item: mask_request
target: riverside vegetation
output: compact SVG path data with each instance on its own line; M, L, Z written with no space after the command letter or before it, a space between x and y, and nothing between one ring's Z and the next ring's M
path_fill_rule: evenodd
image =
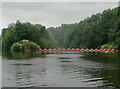
M32 50L36 48L39 49L40 47L43 48L53 48L57 46L57 42L51 34L52 33L48 33L45 27L39 24L36 24L34 25L28 22L26 23L22 23L19 21L18 20L15 24L11 24L7 27L9 28L4 28L2 31L2 46L3 50L10 50L10 49L15 51L19 51L21 50L25 51L26 50L30 50L30 49ZM24 40L23 39L31 41L29 42L22 43L18 41L20 41Z
M23 46L20 45L24 45L24 48L28 49L32 47L32 50L36 49L35 48L39 49L40 48L59 48L57 47L64 48L103 48L108 48L112 49L113 48L120 49L120 7L115 7L117 8L105 10L101 13L94 14L90 17L88 17L82 21L78 22L80 23L68 24L63 24L59 27L53 28L55 27L51 27L47 29L43 26L39 24L32 24L28 22L24 23L22 23L18 20L14 25L14 23L10 24L7 28L3 28L2 31L2 39L0 36L0 42L2 42L2 46L3 50L12 50L17 51L17 50L21 51ZM30 42L29 41L25 47L25 44L27 43L21 43L20 41L24 39L29 40ZM30 46L27 48L28 44ZM22 50L25 51L25 50L26 49ZM36 45L38 46L35 46Z
M118 10L118 8L110 9L103 11L102 13L98 13L89 17L78 23L72 24L63 24L59 27L53 28L55 27L52 27L48 28L48 30L55 38L58 42L58 47L71 48L103 48L119 48L120 50L120 6Z
M12 51L24 51L28 52L32 51L32 52L36 50L36 49L40 49L40 46L35 43L31 42L25 42L19 41L21 42L17 42L12 45L11 50Z

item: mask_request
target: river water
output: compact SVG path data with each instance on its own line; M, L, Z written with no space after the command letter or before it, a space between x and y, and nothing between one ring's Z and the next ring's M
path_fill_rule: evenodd
M2 70L3 68L2 76L3 80L2 81L2 86L5 87L113 87L120 88L120 54L118 53L88 53L68 54L58 54L30 53L8 53L4 52L2 58Z

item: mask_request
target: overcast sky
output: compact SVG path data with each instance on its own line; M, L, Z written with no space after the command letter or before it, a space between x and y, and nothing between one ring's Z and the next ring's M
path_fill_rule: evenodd
M116 2L84 2L85 3L81 2L48 2L3 2L2 5L2 28L5 27L10 23L14 23L17 21L15 20L20 20L22 22L29 22L34 24L38 24L38 23L43 25L47 27L47 28L53 26L51 27L55 27L59 26L64 23L66 24L75 23L80 21L86 18L87 17L91 16L93 14L100 13L107 9L112 8L114 8L118 6L118 3Z

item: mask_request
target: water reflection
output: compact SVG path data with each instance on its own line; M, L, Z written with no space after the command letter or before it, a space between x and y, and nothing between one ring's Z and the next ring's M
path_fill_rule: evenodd
M18 59L16 60L21 59L28 59L38 57L45 57L46 54L44 53L39 53L33 52L35 53L27 52L8 52L4 51L3 53L2 51L2 57L4 57L8 59Z
M117 53L107 53L109 54L103 53L96 53L94 54L85 54L85 58L83 58L90 61L94 61L98 63L101 63L100 67L94 67L90 70L86 72L89 74L92 74L91 78L90 76L91 80L89 80L86 82L97 81L101 80L102 84L102 87L107 87L105 86L114 87L120 87L120 55ZM99 78L101 79L96 79Z
M60 86L65 87L120 87L120 55L117 53L92 53L72 54L53 54L35 53L3 53L3 86L12 87L62 87Z
M120 59L119 61L120 57L119 53L85 53L84 59L85 58L87 60L98 62L103 63L110 64L114 64L118 66L120 66Z

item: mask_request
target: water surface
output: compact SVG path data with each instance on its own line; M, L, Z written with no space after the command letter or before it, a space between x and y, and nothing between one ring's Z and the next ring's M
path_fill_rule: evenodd
M5 53L7 52L3 53L2 63L3 67L3 87L115 87L120 88L120 54L118 53L89 53L69 54L47 54L41 53L43 54L37 53Z

